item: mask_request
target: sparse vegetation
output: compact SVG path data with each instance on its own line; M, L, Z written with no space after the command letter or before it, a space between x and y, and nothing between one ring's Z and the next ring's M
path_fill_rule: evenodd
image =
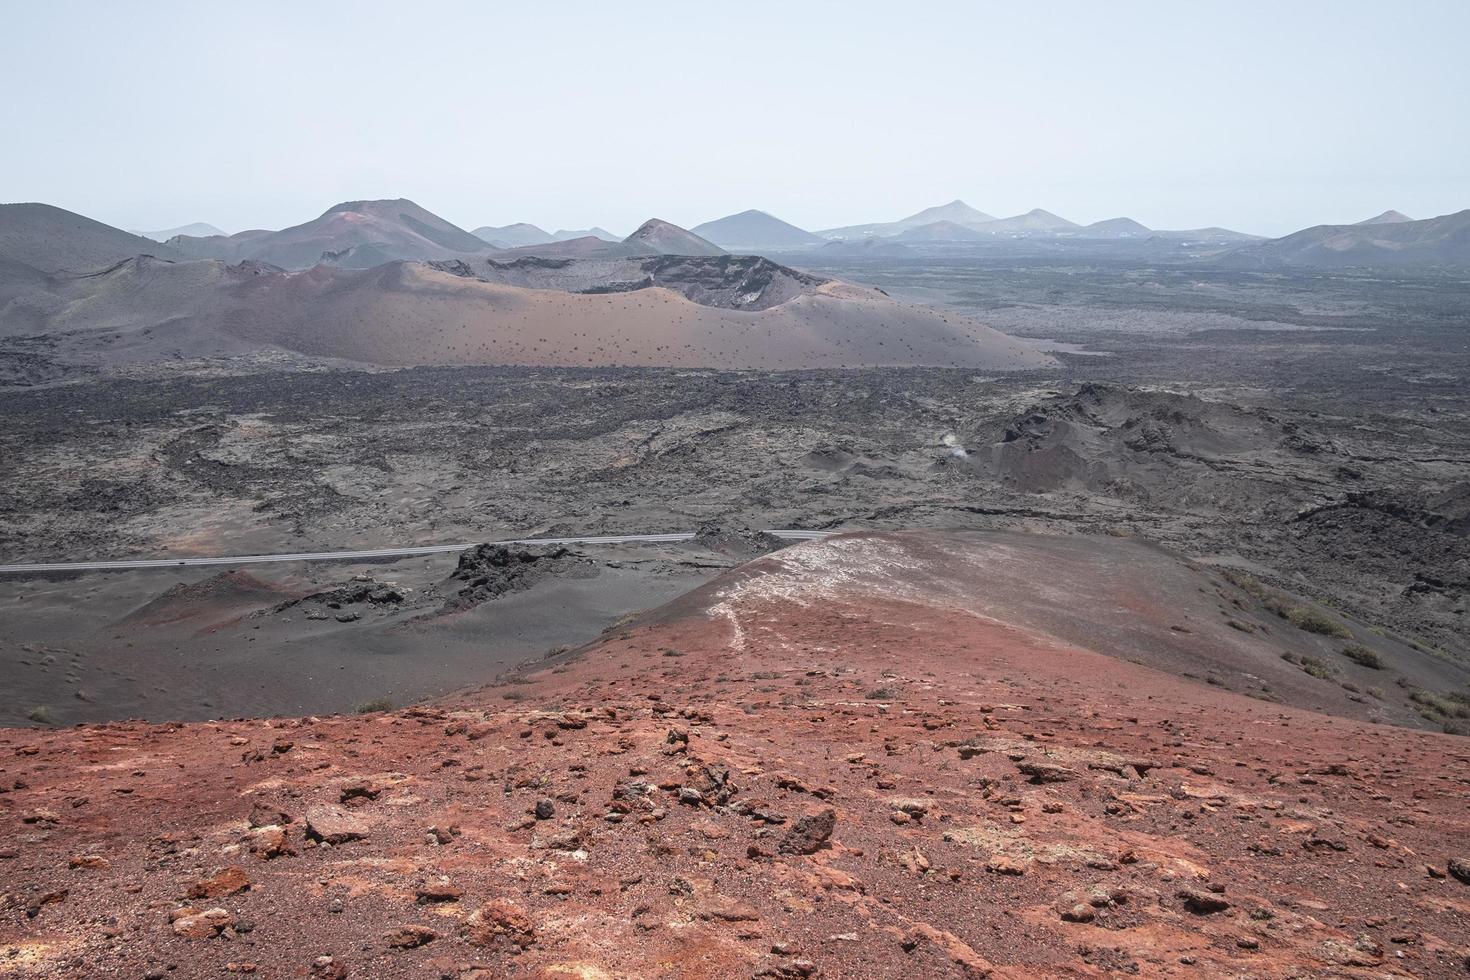
M1442 694L1419 689L1410 692L1410 700L1420 706L1420 715L1433 720L1460 719L1470 719L1470 695L1458 693Z
M394 707L393 703L387 698L380 697L363 703L358 705L354 711L358 714L365 714L391 711Z
M40 724L51 725L55 723L54 716L50 708L44 705L39 705L31 709L27 714L27 718L31 721Z
M1304 656L1299 659L1302 670L1309 675L1319 679L1330 680L1333 676L1334 672L1329 665L1317 658L1308 656Z
M1348 643L1340 651L1343 656L1360 665L1375 670L1382 670L1384 666L1382 659L1376 652L1360 644L1354 643Z
M1227 581L1257 598L1266 609L1300 629L1311 633L1345 639L1351 639L1352 633L1346 626L1337 620L1309 606L1298 603L1286 596L1267 587L1253 576L1235 569L1224 569L1221 574Z
M1351 638L1351 631L1340 622L1310 607L1293 603L1281 596L1277 596L1263 601L1267 609L1304 631L1320 635L1340 638Z

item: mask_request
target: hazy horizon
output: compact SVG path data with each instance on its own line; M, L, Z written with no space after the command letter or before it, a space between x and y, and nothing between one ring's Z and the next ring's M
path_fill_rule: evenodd
M75 0L8 10L0 76L11 95L0 115L12 149L0 157L0 200L48 202L127 229L154 230L205 221L229 231L300 224L340 201L405 196L464 228L528 221L549 230L601 226L624 235L653 215L687 226L753 207L810 229L893 219L957 198L1001 218L1041 207L1082 223L1126 215L1155 228L1225 227L1272 236L1314 224L1355 222L1392 207L1420 219L1470 207L1470 130L1463 107L1470 71L1459 49L1470 25L1470 6L1447 2L1416 3L1412 19L1382 3L1139 3L1053 5L1046 14L983 4L933 3L907 6L901 17L877 3L743 4L738 9L573 3L545 12L458 3L256 5L247 19L231 8L171 2L123 6Z

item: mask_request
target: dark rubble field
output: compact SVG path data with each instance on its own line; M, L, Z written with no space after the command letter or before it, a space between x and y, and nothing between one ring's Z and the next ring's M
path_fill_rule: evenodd
M996 377L943 369L771 373L674 370L473 368L370 371L271 359L177 364L98 377L50 365L62 380L1 391L0 561L18 562L364 548L529 536L687 531L703 525L821 529L1012 528L1061 534L1138 536L1336 608L1362 622L1445 657L1470 657L1464 612L1470 581L1470 354L1466 354L1465 283L1421 280L1372 282L1351 276L1275 278L1204 270L1083 269L1030 260L1001 268L931 259L827 270L908 295L976 311L1005 330L1058 342L1062 370ZM66 581L0 577L5 662L34 657L35 625L99 589L119 616L154 599L182 577L87 575ZM372 568L264 568L261 575L286 587L326 587ZM657 557L691 582L734 559L695 554ZM66 641L101 656L113 635L94 624ZM619 596L609 616L660 602L668 590ZM430 588L445 572L419 563L414 588ZM37 366L36 351L12 351L5 364ZM14 722L38 692L27 691L6 708ZM350 690L326 706L339 710L370 690ZM488 666L462 677L467 685L494 676Z

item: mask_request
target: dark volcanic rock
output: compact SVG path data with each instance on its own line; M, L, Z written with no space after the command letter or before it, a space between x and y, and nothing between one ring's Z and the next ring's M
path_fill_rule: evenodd
M591 577L597 573L594 563L563 546L523 547L483 544L462 552L457 567L450 580L450 586L459 585L457 593L445 601L442 612L461 612L509 593L529 589L544 580L555 577Z
M818 813L801 817L781 841L780 849L783 853L802 854L812 854L821 849L827 842L835 829L836 815L835 810L829 808Z

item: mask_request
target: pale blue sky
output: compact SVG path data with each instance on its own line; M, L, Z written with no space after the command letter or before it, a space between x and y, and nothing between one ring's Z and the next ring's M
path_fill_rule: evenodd
M999 216L1043 206L1080 222L1125 214L1162 229L1218 224L1267 234L1364 217L1392 206L1420 218L1470 207L1470 1L1224 2L740 2L736 3L538 2L108 2L8 0L0 12L0 201L43 200L128 228L158 228L204 220L232 230L299 223L343 199L406 196L466 228L528 220L550 229L599 224L624 233L652 214L686 225L754 206L810 228L893 218L958 197Z

